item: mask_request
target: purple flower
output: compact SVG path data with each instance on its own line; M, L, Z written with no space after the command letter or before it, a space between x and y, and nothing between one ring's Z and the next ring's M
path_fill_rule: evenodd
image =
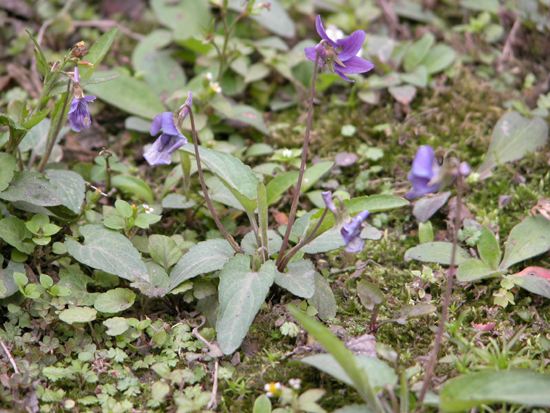
M341 227L341 234L346 245L345 251L352 253L356 253L361 252L364 246L364 240L360 238L360 235L363 221L369 216L369 211L365 210L357 215L352 219Z
M97 97L93 96L85 96L81 87L80 83L78 67L76 66L73 73L73 80L74 84L73 91L74 96L69 109L68 116L69 123L72 129L76 132L80 132L81 130L89 128L91 125L91 115L89 111L88 104L94 101Z
M184 103L180 106L179 111L178 117L181 118L182 121L186 118L189 113L189 109L192 105L193 99L192 92L190 91L189 90L187 98Z
M333 201L331 191L325 191L321 193L323 200L326 206L329 210L335 214L337 213L337 209Z
M434 151L431 146L425 145L419 147L413 161L412 168L408 175L408 179L412 185L412 189L406 195L406 199L414 199L430 193L436 192L440 188L440 183L436 181L439 175L440 166L436 159Z
M88 103L92 102L97 98L94 96L77 96L75 95L72 100L68 114L69 123L73 131L78 132L91 126L91 115L88 107Z
M151 136L156 136L161 133L159 137L155 141L144 153L144 157L149 164L153 166L164 164L170 164L172 153L188 142L187 140L177 129L174 122L174 116L172 112L164 112L157 115L154 119L151 125L150 132Z
M316 16L316 28L317 32L322 39L320 43L313 47L309 47L305 48L305 54L308 59L315 62L317 53L319 56L321 66L327 65L344 80L351 82L352 80L347 77L346 74L355 74L368 72L374 68L374 64L371 62L362 58L358 55L361 51L366 35L364 31L358 30L346 37L339 39L334 39L330 37L324 27L320 16Z

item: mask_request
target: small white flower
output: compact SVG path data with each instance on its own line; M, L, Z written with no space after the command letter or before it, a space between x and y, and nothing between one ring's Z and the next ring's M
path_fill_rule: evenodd
M219 83L217 82L210 82L210 88L216 93L220 94L222 91L222 89Z
M299 379L290 379L289 382L289 386L296 390L299 390L301 387L301 380Z
M142 206L143 208L145 213L148 214L152 214L154 212L154 208L151 207L147 204L143 204Z
M205 76L208 81L212 81L213 77L212 73L211 72L207 72L205 75Z
M281 155L286 158L290 158L294 155L293 154L292 150L288 149L284 149L281 151Z

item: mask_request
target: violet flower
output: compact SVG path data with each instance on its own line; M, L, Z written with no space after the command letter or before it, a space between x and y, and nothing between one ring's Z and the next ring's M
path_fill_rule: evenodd
M427 145L419 146L413 161L411 170L408 175L408 179L412 185L412 189L406 195L406 199L414 199L430 193L436 192L440 186L440 182L438 181L440 166L437 162L433 148Z
M144 153L144 157L148 163L152 166L164 164L166 165L171 163L171 159L172 153L189 142L185 136L180 133L174 122L174 114L171 112L164 112L157 115L151 124L150 131L151 136L155 136L161 133L155 141ZM178 116L179 121L183 121L189 113L189 107L192 103L192 94L190 91L186 100L182 106L180 106Z
M73 131L78 132L91 126L91 115L89 111L88 104L94 101L97 97L89 95L88 96L84 95L82 87L80 85L80 81L78 67L75 67L73 75L73 80L74 84L73 91L74 96L73 97L68 114L68 121Z
M356 253L361 252L364 246L364 240L360 236L363 221L369 216L370 212L366 210L361 212L348 222L342 226L341 230L341 234L346 245L345 251L352 253Z
M315 62L317 54L319 55L319 62L320 66L326 65L343 79L347 81L352 82L346 75L349 74L355 74L368 72L374 68L374 63L359 57L366 35L365 31L357 30L350 35L341 39L334 39L330 37L324 27L320 16L316 16L316 28L317 32L322 39L320 43L313 47L309 47L305 48L305 54L308 59Z
M337 213L337 209L333 201L332 196L332 192L330 191L325 191L321 193L323 200L326 206L331 212L335 214Z
M187 140L177 129L174 122L174 116L172 112L164 112L157 115L154 119L151 125L150 132L151 136L155 136L161 133L159 137L155 141L144 153L144 157L148 163L152 166L164 164L167 165L171 163L171 159L172 153L188 142Z

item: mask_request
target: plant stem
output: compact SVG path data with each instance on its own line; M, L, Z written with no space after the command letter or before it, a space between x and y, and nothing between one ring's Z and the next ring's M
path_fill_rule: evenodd
M285 254L278 266L278 271L283 272L286 267L288 263L292 258L301 248L309 243L316 238L318 231L328 212L328 208L325 208L322 214L313 230L305 237L301 240L292 248Z
M448 317L456 269L456 258L458 246L458 232L461 225L461 212L462 200L463 178L459 173L456 179L456 203L451 255L450 265L447 274L446 287L442 303L440 319L434 340L434 345L429 357L426 367L426 371L423 384L419 396L419 403L422 403L429 388L434 371L437 364L438 356L442 342Z
M229 243L236 253L242 253L242 250L236 241L226 229L222 223L214 207L211 199L208 193L208 190L205 181L199 151L199 138L195 126L193 111L190 105L184 105L183 107L188 109L193 138L193 142L198 174L201 187L208 208L215 222L218 229L224 237Z
M190 189L191 179L191 163L189 155L186 152L180 151L180 164L182 169L183 177L183 190L186 197L188 199Z
M110 160L109 160L112 155L112 154L108 149L104 148L101 150L100 155L104 156L105 160L105 171L106 175L105 182L105 193L107 193L108 194L111 190L111 180L112 170L110 164Z
M69 99L71 86L72 82L68 79L67 89L64 95L63 99L62 107L58 115L56 124L51 126L48 134L46 150L38 166L38 171L42 173L46 166L50 157L54 147L65 117L65 114Z
M294 191L288 222L281 247L279 251L277 262L278 266L281 264L285 252L288 247L290 234L295 220L303 179L306 167L307 157L312 126L314 106L315 89L320 58L317 52L314 65L313 74L311 82L308 103L308 110L306 124L306 128L304 138L304 142L302 147L301 162L298 178Z

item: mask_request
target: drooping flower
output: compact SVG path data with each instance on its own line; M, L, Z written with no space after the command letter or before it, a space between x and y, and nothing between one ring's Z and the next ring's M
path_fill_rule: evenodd
M321 66L326 65L343 79L350 82L353 81L345 75L350 74L364 73L373 69L375 64L360 57L361 50L366 36L365 32L361 30L357 30L347 37L338 38L334 29L328 32L325 29L319 14L316 18L316 28L317 32L322 39L320 43L313 47L309 47L305 48L305 55L310 61L315 61L318 54Z
M357 215L348 222L342 226L341 230L341 234L346 245L345 251L352 253L357 253L363 250L364 244L364 240L360 236L362 225L366 218L370 215L369 211L365 210Z
M163 112L155 117L151 125L150 132L151 136L156 136L161 133L159 137L155 141L144 153L144 157L148 163L152 166L164 164L170 164L172 153L188 142L187 140L177 129L174 122L174 116L172 112Z
M408 175L408 180L412 183L412 188L406 195L406 199L414 199L430 193L436 192L440 188L440 183L438 179L440 170L440 166L437 162L433 148L427 145L419 146L413 161L411 170Z
M337 213L337 209L333 201L332 196L332 192L330 191L325 191L321 193L323 200L326 206L329 210L335 214Z
M97 97L89 95L88 96L84 95L82 87L80 85L80 81L78 67L75 67L73 74L73 80L74 84L73 89L73 97L68 114L68 118L72 131L79 132L90 127L91 125L91 115L87 104L93 102Z

